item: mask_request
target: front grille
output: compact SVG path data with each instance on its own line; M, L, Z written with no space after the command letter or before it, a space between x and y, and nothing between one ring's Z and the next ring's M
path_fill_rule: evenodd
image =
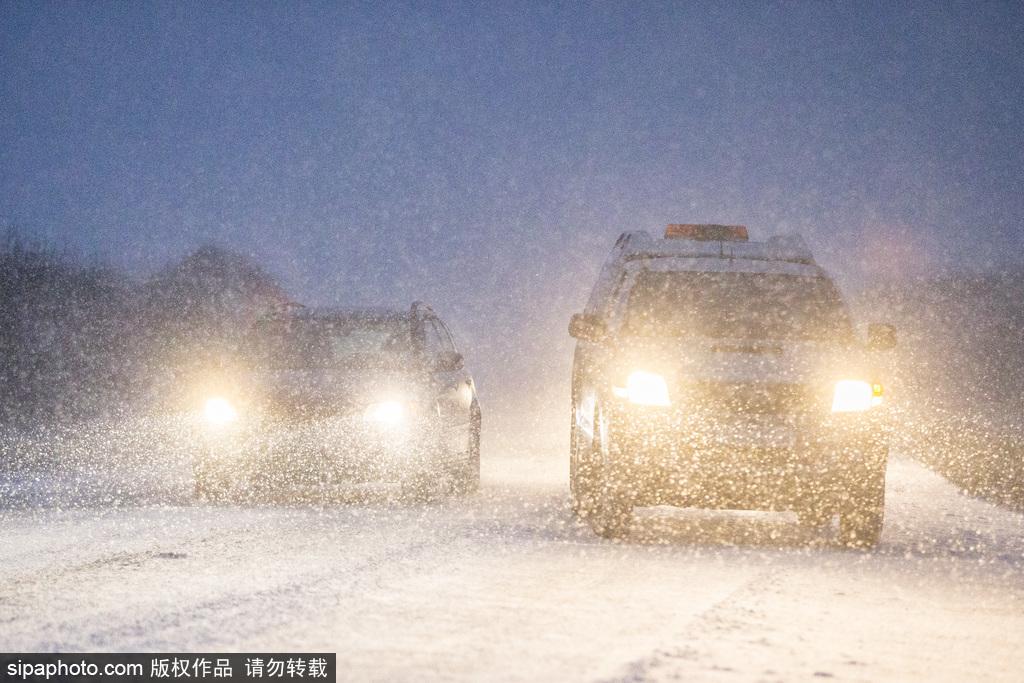
M694 402L703 409L713 414L758 415L776 415L802 413L811 409L813 404L811 393L805 385L781 383L730 383L709 382L696 385L692 389Z
M356 409L355 402L346 397L328 397L297 393L290 393L282 391L278 391L265 397L264 408L268 414L280 419L301 421L318 419L349 414Z

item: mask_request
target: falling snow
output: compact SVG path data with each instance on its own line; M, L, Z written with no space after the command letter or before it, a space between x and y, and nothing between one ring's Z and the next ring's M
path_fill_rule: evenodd
M1016 5L910 8L850 5L359 5L7 4L0 7L0 606L0 649L9 652L337 652L340 680L561 681L1020 680L1024 637L1024 60L1019 45L1024 15Z

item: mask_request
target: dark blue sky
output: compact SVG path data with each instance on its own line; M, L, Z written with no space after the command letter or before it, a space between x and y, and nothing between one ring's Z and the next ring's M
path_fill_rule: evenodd
M1024 11L1019 3L939 6L725 3L717 5L634 3L539 7L539 3L365 4L60 4L0 3L0 218L27 233L146 273L203 242L215 241L258 257L301 299L320 303L431 300L488 356L547 350L555 334L561 351L567 314L580 306L600 262L619 232L685 221L745 222L756 236L787 230L804 231L824 263L853 285L903 266L918 271L967 259L972 267L1020 259L1024 240Z

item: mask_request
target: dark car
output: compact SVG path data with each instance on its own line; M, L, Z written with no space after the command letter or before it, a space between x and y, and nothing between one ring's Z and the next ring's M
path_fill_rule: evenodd
M481 411L473 381L447 327L429 307L417 301L408 310L302 309L255 322L239 354L241 361L236 381L208 392L201 407L203 447L194 467L197 496L262 495L301 497L366 485L395 484L407 496L422 498L442 491L470 493L479 487Z

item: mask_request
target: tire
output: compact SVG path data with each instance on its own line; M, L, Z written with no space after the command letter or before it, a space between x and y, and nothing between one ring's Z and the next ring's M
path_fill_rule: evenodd
M227 497L227 482L226 477L217 473L208 465L197 463L193 466L193 497L197 502L206 503L221 501Z
M478 491L480 487L480 462L481 418L479 410L474 409L471 419L469 433L469 440L467 460L463 468L457 475L454 491L455 495L469 495Z
M400 496L402 501L408 503L424 503L433 501L438 495L436 482L424 475L418 475L406 481L402 482Z
M859 549L871 549L877 546L880 540L884 519L883 508L865 509L843 513L840 517L840 536L842 544L848 548Z
M193 501L204 503L213 501L213 492L209 483L203 478L197 476L194 478L193 495Z
M870 549L876 547L880 541L884 520L885 478L885 460L876 470L867 473L859 489L852 489L855 493L849 496L840 512L839 529L841 543L847 547L857 549Z
M622 492L619 483L612 477L608 464L614 453L604 442L605 424L599 409L596 414L593 439L583 448L579 437L575 439L577 446L570 462L570 483L574 512L587 521L594 533L604 538L621 538L627 534L632 521L633 511L632 503Z
M593 513L598 504L598 493L600 489L599 474L599 460L594 454L600 451L594 446L593 442L596 438L585 444L579 429L574 429L571 435L570 472L570 492L571 508L574 514L581 519L585 519Z
M579 430L576 426L576 416L574 407L570 432L570 448L569 471L570 504L573 514L581 518L585 517L590 508L590 498L592 494L593 487L587 477L590 472L587 465L580 465L581 450Z
M594 512L587 519L593 532L604 539L619 539L627 536L632 522L633 514L633 507L622 495L605 483L600 494L600 502Z

